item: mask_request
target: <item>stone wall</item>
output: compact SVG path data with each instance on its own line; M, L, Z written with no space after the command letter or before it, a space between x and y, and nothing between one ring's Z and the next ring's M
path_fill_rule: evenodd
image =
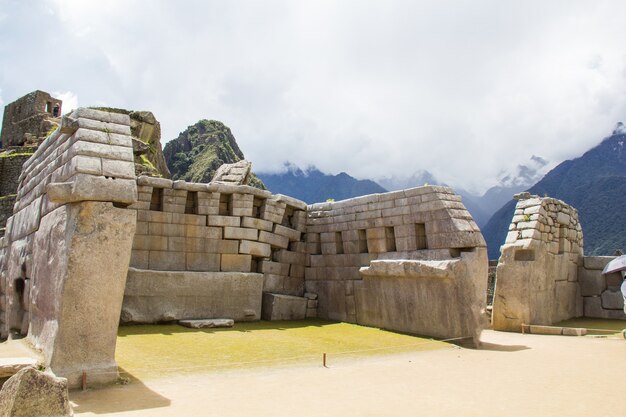
M15 201L15 195L11 195L7 196L0 196L0 237L4 236L6 223L8 219L13 213L13 208Z
M122 316L125 322L155 322L180 319L226 317L238 320L258 320L260 316L261 291L303 297L304 291L305 245L303 241L306 219L306 204L297 200L251 187L215 183L205 184L146 177L139 177L138 182L138 202L129 208L137 210L137 232L134 238L131 265L145 276L151 275L148 271L170 271L169 276L181 277L181 285L169 291L170 301L153 298L153 288L148 280L140 280L138 272L129 274L129 281ZM259 304L244 302L233 305L219 304L209 300L217 293L206 292L203 297L207 298L204 311L186 309L183 298L197 296L188 291L192 281L185 281L183 271L202 272L215 279L225 274L240 273L248 274L253 281L258 274L263 278L259 287L249 287L249 291L257 291ZM231 279L232 288L223 287L219 292L221 299L235 301L234 294L243 288ZM155 279L161 275L154 272Z
M622 277L620 272L604 275L601 273L607 263L616 258L609 256L595 256L591 257L584 257L583 263L580 264L578 270L578 279L584 304L583 311L585 317L595 318L614 319L626 320L626 315L624 311L623 296L620 289L622 281Z
M82 371L90 372L90 381L95 383L115 380L117 367L114 358L117 331L136 220L136 212L122 208L137 201L132 145L128 116L85 109L79 109L62 119L61 126L41 144L33 156L25 162L19 178L14 214L7 221L6 234L0 241L1 306L0 331L5 338L11 331L26 334L35 347L43 352L46 365L57 375L67 377L70 386L79 386Z
M461 202L461 198L446 187L428 186L401 191L367 196L338 202L319 203L309 206L306 233L307 251L310 255L310 265L306 270L306 291L318 294L318 315L323 318L376 326L395 330L441 337L476 337L483 325L487 279L487 258L484 240L476 224Z
M61 100L53 98L49 94L42 91L34 91L5 106L1 136L2 142L2 148L6 148L10 146L22 146L30 137L34 140L46 138L47 134L56 124L56 118L61 117L62 104Z
M17 191L17 186L23 163L33 154L25 154L18 151L16 152L0 152L0 236L3 236L6 222L13 212L13 206L15 202L15 195Z
M583 236L576 209L557 199L527 195L518 201L506 241L501 250L501 256L497 267L495 295L493 310L493 328L499 330L520 331L522 324L550 325L556 322L583 315L583 300L578 281L578 268L582 261L583 249Z

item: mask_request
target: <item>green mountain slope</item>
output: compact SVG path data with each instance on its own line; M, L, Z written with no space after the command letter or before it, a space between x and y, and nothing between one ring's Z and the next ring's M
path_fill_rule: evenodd
M613 135L606 138L598 145L576 159L563 162L527 191L541 196L545 194L562 200L578 209L584 236L584 247L586 255L612 255L616 249L626 249L626 218L624 214L626 206L626 133L618 126ZM488 244L490 260L499 257L499 247L503 244L514 211L515 201L510 201L494 214L482 231Z
M184 181L206 183L210 182L218 168L225 163L233 163L245 159L230 129L222 123L218 121L204 119L189 127L176 138L166 144L163 152L173 180L186 180ZM265 189L264 185L253 173L250 185L260 188Z

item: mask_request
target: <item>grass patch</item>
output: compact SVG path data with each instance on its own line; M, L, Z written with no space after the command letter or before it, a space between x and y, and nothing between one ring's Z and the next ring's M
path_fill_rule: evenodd
M622 330L626 329L626 320L597 319L593 318L576 318L554 324L554 326L581 328L589 329L587 334L592 335L621 336ZM592 329L599 329L600 331L596 331ZM603 330L610 330L608 331L602 331Z
M175 325L158 325L124 326L119 328L117 341L116 360L123 370L140 379L160 377L170 375L208 372L223 370L276 366L288 364L310 365L321 364L322 354L327 352L329 363L349 358L423 350L431 350L451 346L447 343L351 324L316 320L238 323L231 329L190 329Z

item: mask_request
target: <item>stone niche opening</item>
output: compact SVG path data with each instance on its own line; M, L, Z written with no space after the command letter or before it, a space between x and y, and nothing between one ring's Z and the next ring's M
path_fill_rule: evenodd
M219 215L226 216L232 215L232 198L233 198L232 194L220 194L219 205Z
M535 259L535 251L531 249L520 249L515 251L514 258L515 261L534 261Z
M428 249L428 244L427 240L425 224L423 223L416 223L415 226L416 246L416 250L421 250Z
M198 193L193 191L188 191L187 194L185 208L185 214L197 214L198 212Z
M150 210L153 211L162 211L163 209L163 190L162 188L158 188L154 187L152 192L150 206Z
M465 247L463 248L453 248L449 249L450 256L453 258L460 258L462 253L468 253L475 252L476 248L474 247Z

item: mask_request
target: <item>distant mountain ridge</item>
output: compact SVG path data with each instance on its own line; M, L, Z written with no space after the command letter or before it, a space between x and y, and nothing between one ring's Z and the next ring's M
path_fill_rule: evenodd
M580 221L583 228L584 246L586 255L612 255L616 249L626 249L626 218L624 214L626 203L626 133L623 124L619 123L611 136L604 138L601 143L585 153L581 157L563 162L549 172L538 182L527 191L540 196L546 195L560 199L578 209ZM490 260L499 257L499 247L504 242L509 224L512 218L516 201L510 201L495 213L482 230L488 245Z
M313 166L303 169L287 163L286 171L279 173L256 173L270 191L291 196L310 204L326 201L328 199L341 200L369 194L386 192L388 191L372 180L358 180L343 172L336 175L325 174Z

